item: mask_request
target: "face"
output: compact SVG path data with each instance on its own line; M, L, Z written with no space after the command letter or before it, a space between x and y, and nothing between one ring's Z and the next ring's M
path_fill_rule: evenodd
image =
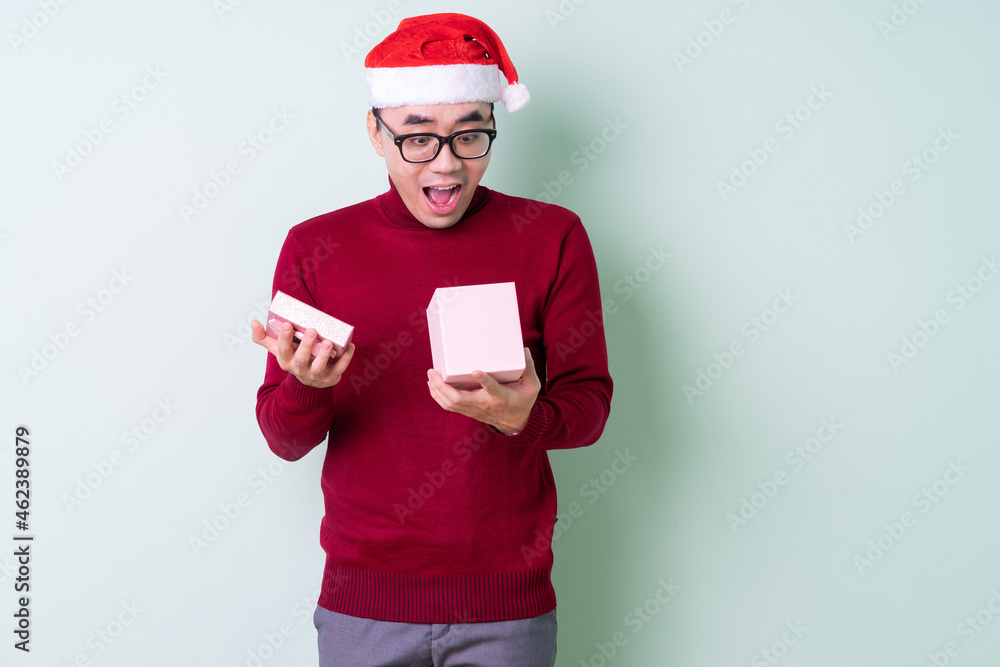
M489 163L490 154L478 159L460 159L453 154L449 146L444 146L432 161L420 163L409 163L403 160L397 147L376 120L370 109L368 115L368 133L375 151L385 159L389 175L409 211L425 226L436 229L447 228L457 223L468 209L477 186ZM446 136L462 130L493 128L490 105L485 102L419 106L409 106L381 109L379 113L383 122L395 136L425 132Z

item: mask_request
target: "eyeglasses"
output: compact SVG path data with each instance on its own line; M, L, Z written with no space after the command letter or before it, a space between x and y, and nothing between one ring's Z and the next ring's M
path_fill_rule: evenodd
M375 114L377 122L386 132L398 148L403 160L410 163L419 163L432 161L438 156L443 145L449 145L453 154L460 159L475 159L483 157L488 153L497 134L496 129L479 129L459 131L448 136L442 136L431 133L415 133L396 136L387 127L379 116Z

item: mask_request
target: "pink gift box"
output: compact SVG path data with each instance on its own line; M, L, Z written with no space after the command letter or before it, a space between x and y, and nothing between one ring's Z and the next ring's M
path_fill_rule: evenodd
M471 375L471 371L478 370L488 373L501 383L516 381L523 373L525 366L523 346L515 286L513 282L437 288L427 309L427 315L433 365L447 383L460 388L477 388L481 386Z
M266 327L267 332L275 338L279 335L282 324L287 321L291 323L294 329L294 337L300 340L304 337L305 329L312 328L317 331L317 342L328 340L332 343L334 353L331 358L339 356L350 342L354 331L353 327L329 315L278 290L270 305Z

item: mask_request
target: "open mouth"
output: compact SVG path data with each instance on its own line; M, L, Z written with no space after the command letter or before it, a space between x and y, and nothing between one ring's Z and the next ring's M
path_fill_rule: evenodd
M461 184L448 187L440 187L436 186L423 188L424 195L432 210L437 213L448 213L452 211L457 203L457 201L462 188Z

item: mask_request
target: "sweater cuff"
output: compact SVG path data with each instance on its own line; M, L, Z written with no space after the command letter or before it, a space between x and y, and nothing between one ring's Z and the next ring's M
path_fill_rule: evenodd
M308 411L329 406L332 398L333 387L318 388L309 386L302 383L293 375L289 373L281 384L281 389L286 409L293 411Z
M546 432L551 418L551 407L544 401L536 400L526 424L523 429L515 434L506 434L494 428L498 438L510 446L519 447L531 446L541 440Z

